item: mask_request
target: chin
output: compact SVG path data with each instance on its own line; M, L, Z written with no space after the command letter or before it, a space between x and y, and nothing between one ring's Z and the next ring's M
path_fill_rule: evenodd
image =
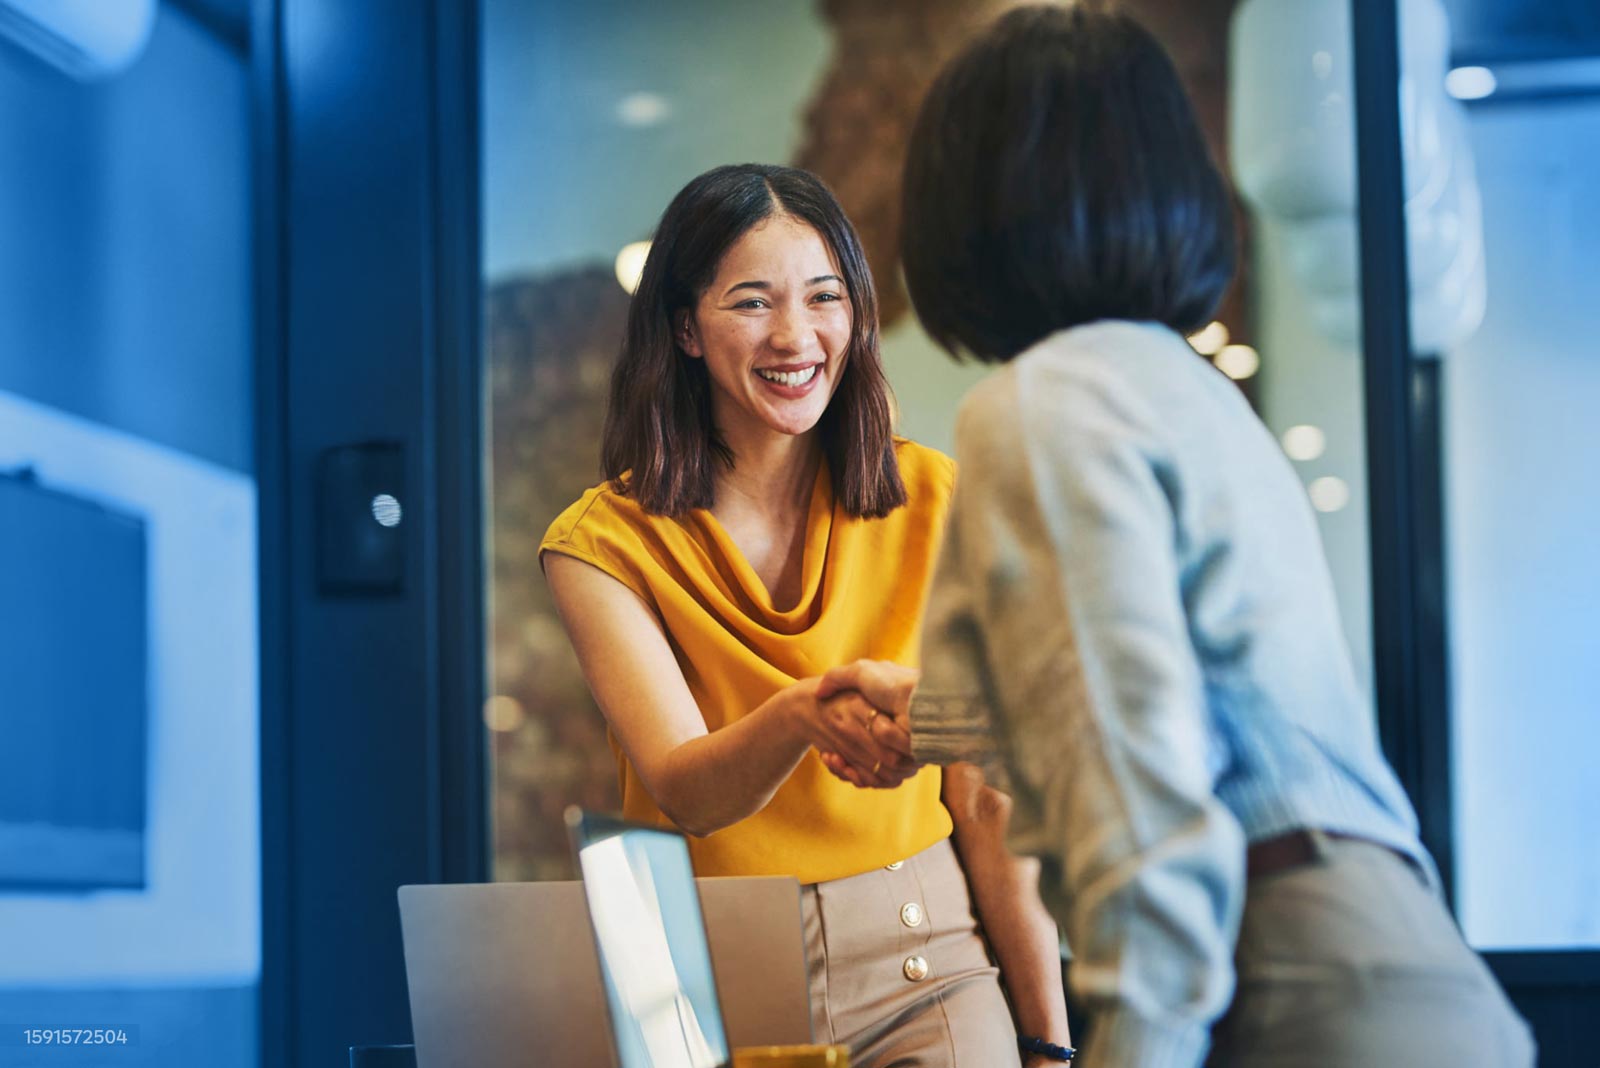
M769 426L776 431L791 436L802 436L812 431L819 425L821 418L821 413L817 413L815 417L807 419L781 418L770 418L766 420Z

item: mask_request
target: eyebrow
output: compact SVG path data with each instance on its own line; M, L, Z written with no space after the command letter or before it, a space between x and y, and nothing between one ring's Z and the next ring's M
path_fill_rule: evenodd
M754 289L760 291L768 291L773 287L770 282L758 280L747 280L730 286L724 293L725 297L740 289ZM837 274L824 274L806 280L806 286L813 286L828 281L844 282Z

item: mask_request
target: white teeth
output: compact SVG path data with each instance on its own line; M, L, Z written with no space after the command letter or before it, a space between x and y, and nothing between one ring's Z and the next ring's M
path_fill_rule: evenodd
M806 384L814 377L820 365L814 365L802 371L781 372L757 368L756 373L765 380L778 384L794 387Z

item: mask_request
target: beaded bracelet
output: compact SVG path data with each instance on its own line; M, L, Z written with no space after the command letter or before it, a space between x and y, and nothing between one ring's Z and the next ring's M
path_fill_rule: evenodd
M1025 1053L1038 1054L1059 1062L1070 1062L1074 1057L1076 1052L1074 1048L1054 1044L1040 1038L1032 1036L1018 1035L1018 1048Z

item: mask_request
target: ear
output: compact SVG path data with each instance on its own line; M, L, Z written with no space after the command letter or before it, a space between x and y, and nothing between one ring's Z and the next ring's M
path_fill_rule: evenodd
M676 314L674 320L674 339L685 354L693 358L703 358L703 351L698 340L693 319L689 309L681 309Z

